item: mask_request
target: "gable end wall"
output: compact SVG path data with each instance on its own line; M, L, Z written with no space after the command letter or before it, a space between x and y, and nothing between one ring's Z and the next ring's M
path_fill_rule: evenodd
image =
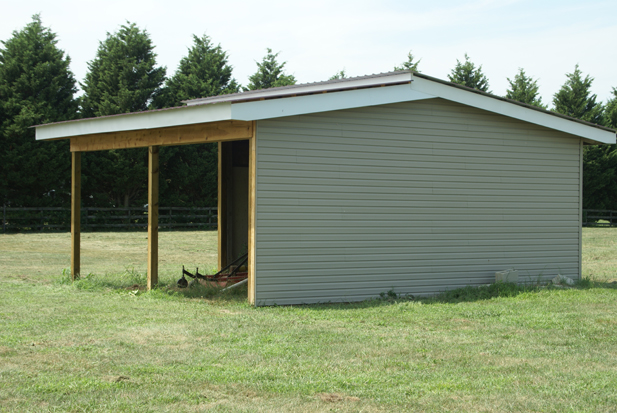
M580 138L440 99L428 100L266 120L257 122L256 260L256 305L354 301L375 297L392 289L399 294L431 294L454 288L494 282L494 272L515 267L523 281L549 280L558 273L578 279L580 270Z

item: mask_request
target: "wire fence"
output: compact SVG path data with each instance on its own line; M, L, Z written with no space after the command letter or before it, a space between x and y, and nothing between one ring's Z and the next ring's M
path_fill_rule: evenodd
M2 233L21 232L69 231L71 226L71 208L49 207L27 208L2 207ZM136 230L147 229L148 212L146 207L112 208L87 208L81 208L81 230L86 232L91 231L120 230ZM159 207L159 229L217 229L217 207Z
M582 226L599 226L610 227L617 226L617 211L611 210L583 210Z
M19 232L70 231L71 208L49 207L18 208L3 206L2 211L2 233ZM81 231L128 230L134 230L147 229L148 207L110 208L91 208L87 207L81 209ZM159 229L217 229L217 207L159 207ZM583 210L582 227L610 227L617 226L617 211L611 210Z

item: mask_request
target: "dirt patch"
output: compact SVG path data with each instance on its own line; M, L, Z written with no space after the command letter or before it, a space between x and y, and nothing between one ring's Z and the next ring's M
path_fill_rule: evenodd
M356 397L343 395L335 393L320 393L316 395L324 402L333 403L347 401L355 402L356 401L360 401L360 398Z
M242 313L238 312L231 311L227 309L221 309L220 312L226 314L234 315L238 315Z
M117 383L125 381L129 381L130 379L130 377L122 375L115 377L110 380Z
M7 355L10 353L14 352L14 349L4 346L0 346L0 356Z
M7 278L19 280L23 282L32 283L43 282L47 282L48 280L42 276L38 276L40 277L36 279L33 279L30 275L22 274L17 274L15 275L11 275L7 276Z
M322 401L329 402L340 402L344 400L344 396L334 393L322 393L317 395Z

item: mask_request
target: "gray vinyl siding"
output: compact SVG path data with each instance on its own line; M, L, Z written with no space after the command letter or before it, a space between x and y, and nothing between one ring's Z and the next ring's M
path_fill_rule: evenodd
M427 100L259 121L257 125L256 217L256 305L349 301L371 298L392 289L399 294L431 294L458 287L491 283L496 271L515 267L524 281L547 280L559 273L574 278L579 278L580 138L440 99Z

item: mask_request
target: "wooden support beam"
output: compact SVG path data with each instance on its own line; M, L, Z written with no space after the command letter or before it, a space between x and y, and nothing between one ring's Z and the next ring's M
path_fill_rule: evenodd
M151 146L149 149L148 182L148 252L147 275L147 287L149 291L158 284L158 224L159 212L159 146Z
M80 273L80 229L81 183L81 152L72 152L72 175L71 198L71 277L73 281L79 277Z
M164 146L216 142L249 139L253 134L253 122L248 121L222 121L216 122L178 126L173 127L137 130L75 136L71 138L71 152L93 151L158 146Z
M249 186L248 209L249 213L248 226L248 300L250 304L255 305L256 297L256 280L255 276L256 264L256 246L255 242L256 210L256 132L255 122L253 122L253 134L249 141Z
M227 216L227 202L228 186L226 183L227 179L226 174L227 172L224 166L225 157L224 156L224 144L220 141L218 144L218 193L217 214L218 236L218 269L219 271L227 265L228 261L227 251L228 249Z

